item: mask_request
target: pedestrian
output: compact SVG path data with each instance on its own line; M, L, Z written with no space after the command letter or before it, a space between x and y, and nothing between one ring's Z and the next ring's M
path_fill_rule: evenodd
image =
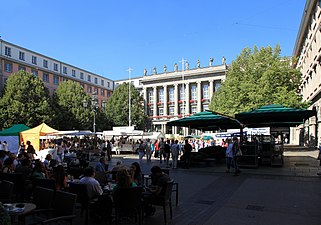
M146 154L146 146L143 140L141 140L138 148L139 160L140 164L142 163L144 155Z
M317 161L318 159L320 163L319 164L321 167L321 136L320 139L318 150L319 151L318 154ZM321 176L321 172L317 172L317 175Z
M170 140L168 139L165 144L164 155L164 161L166 161L166 167L168 168L170 167L169 162L171 150L170 145Z
M226 172L229 173L230 171L231 165L232 167L233 157L233 143L231 139L227 139L226 142L227 142L226 153L226 164L227 168Z
M174 139L172 144L171 146L172 162L173 160L172 164L172 168L175 169L177 168L178 158L180 150L180 146L178 144L178 140L175 140L174 142Z
M233 153L233 159L234 171L235 169L234 174L234 176L238 176L238 175L240 172L240 170L239 170L237 162L238 158L241 154L240 154L241 152L239 142L237 137L235 135L233 138L233 145L232 149Z
M154 157L157 158L159 157L159 150L160 152L159 144L159 140L155 140L154 145Z
M150 139L147 139L146 142L146 158L149 163L151 160L151 154L152 156L151 147L151 143Z
M165 161L165 159L164 155L165 151L165 146L166 144L163 137L162 137L159 143L159 151L160 163L162 163L162 162L163 156Z
M111 143L108 139L106 144L107 156L107 160L110 161L111 160L112 150L112 141Z
M28 154L29 158L34 159L34 155L37 155L33 146L30 141L27 141L26 144L28 145L26 150Z
M185 140L185 144L183 148L184 155L183 153L184 163L184 168L189 169L190 164L190 160L192 149L191 143L190 145L187 139Z

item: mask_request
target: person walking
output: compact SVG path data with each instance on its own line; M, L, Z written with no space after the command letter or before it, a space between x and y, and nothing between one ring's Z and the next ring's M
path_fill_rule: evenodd
M171 146L172 162L173 160L172 164L172 168L175 169L177 168L178 158L180 150L180 146L178 144L178 140L175 140L174 142L174 139L172 144Z
M231 165L232 167L233 157L233 143L231 139L227 139L226 142L227 142L226 153L226 164L227 168L226 172L229 173L230 171Z
M184 158L183 156L184 160L184 168L189 169L190 164L190 160L192 149L191 143L190 145L189 142L186 138L185 143L185 144L183 148L184 156L183 154Z
M150 139L147 139L146 142L146 158L149 163L151 160L151 154L152 156L151 147L151 143Z
M169 162L171 150L170 145L171 144L169 139L168 139L165 144L164 155L164 160L166 164L167 169L168 168L170 167Z
M233 145L232 149L233 153L233 159L234 171L235 169L234 174L234 176L239 176L237 175L241 172L240 171L238 167L237 161L238 157L240 154L240 147L238 139L235 135L233 138Z
M166 144L163 137L162 137L159 143L159 151L160 163L162 163L162 162L163 156L165 161L165 159L164 155L165 151L165 146Z
M139 160L140 164L142 163L144 155L146 154L146 146L143 140L141 140L138 148Z

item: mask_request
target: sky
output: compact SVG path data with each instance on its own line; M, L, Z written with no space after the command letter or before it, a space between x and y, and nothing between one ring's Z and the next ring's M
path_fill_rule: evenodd
M182 57L188 61L191 68L195 68L199 59L202 67L208 66L210 57L215 59L213 65L220 65L224 55L228 64L235 60L244 48L263 47L281 45L282 56L291 56L293 51L306 0L271 0L267 1L247 0L238 1L234 0L227 1L217 0L164 0L160 1L152 0L49 0L0 0L1 5L0 36L4 40L50 57L113 80L128 79L128 67L132 68L131 77L137 77L142 76L145 67L150 75L155 67L160 74L165 64L170 72L174 70L173 64L178 63L180 70Z

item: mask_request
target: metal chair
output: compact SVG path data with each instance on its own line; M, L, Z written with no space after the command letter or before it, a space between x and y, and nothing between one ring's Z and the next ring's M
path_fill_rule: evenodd
M137 217L138 219L138 225L142 224L143 217L142 212L143 212L142 207L142 191L143 191L142 187L130 187L128 188L117 188L114 193L113 197L114 201L115 213L116 224L120 223L121 219L126 218L134 217L135 218L135 222L137 222Z
M2 180L4 181L0 181L0 202L4 203L8 203L12 202L12 198L14 186L14 183L6 180Z

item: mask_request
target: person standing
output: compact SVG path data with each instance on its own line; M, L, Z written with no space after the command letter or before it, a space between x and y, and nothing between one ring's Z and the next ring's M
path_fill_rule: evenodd
M34 159L34 155L37 155L33 146L30 141L27 141L26 144L28 145L26 150L28 154L28 156L32 159Z
M178 159L180 148L180 146L178 144L178 140L177 140L173 141L173 142L171 146L171 151L173 164L172 162L172 168L175 169L177 168Z
M164 161L166 161L166 166L167 168L170 167L169 162L171 150L170 144L171 144L169 139L168 139L165 144L164 155Z
M165 144L166 144L163 137L162 137L159 143L159 151L160 163L162 163L162 160L164 156L165 150ZM165 158L164 159L165 161Z
M155 140L154 144L154 148L155 154L154 152L154 157L157 158L159 157L159 150L160 152L159 144L159 140Z
M184 168L190 169L189 168L190 164L190 160L192 149L191 143L190 145L187 139L185 140L185 144L183 148L184 154Z
M240 147L238 139L235 135L233 138L233 145L232 149L233 155L233 163L235 171L234 172L234 176L239 176L237 175L241 172L240 171L238 167L237 161L239 152L240 151Z
M151 154L152 156L151 147L151 143L150 139L147 139L146 142L146 157L148 162L152 161L151 160Z
M139 160L140 164L142 163L144 155L146 154L146 146L143 140L141 140L138 148Z
M106 144L107 154L107 160L110 161L111 160L112 150L112 144L108 139Z
M227 139L226 141L228 145L227 144L226 151L226 164L227 168L226 172L229 173L230 171L231 165L232 167L233 157L233 141L232 143L231 139Z

